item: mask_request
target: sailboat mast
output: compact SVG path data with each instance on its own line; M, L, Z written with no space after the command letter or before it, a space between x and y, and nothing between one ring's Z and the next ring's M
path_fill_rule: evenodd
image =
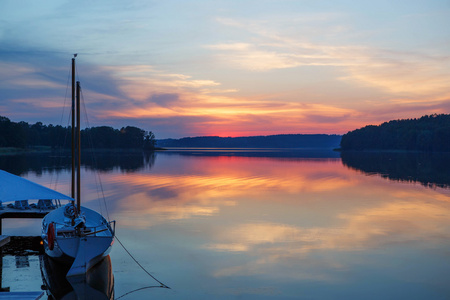
M80 213L81 206L80 191L80 176L81 154L81 145L80 124L80 83L81 82L77 81L76 86L76 101L77 129L77 196L77 212Z
M72 118L71 139L72 137L71 145L71 149L72 165L71 169L72 173L71 178L71 196L74 200L75 198L75 142L76 144L75 135L75 58L72 58L72 111L71 109L72 114Z

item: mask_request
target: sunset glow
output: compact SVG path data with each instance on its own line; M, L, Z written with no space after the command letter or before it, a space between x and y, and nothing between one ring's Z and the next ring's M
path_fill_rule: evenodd
M90 10L73 7L69 1L47 1L44 6L32 2L3 1L0 5L2 28L0 39L0 114L14 121L59 123L66 92L70 59L77 52L78 76L82 83L84 97L92 126L106 125L118 128L130 125L153 131L157 138L215 135L224 136L238 136L292 133L317 133L340 134L370 124L377 124L394 119L416 118L426 114L450 113L450 64L448 42L450 4L444 0L380 2L367 1L318 3L303 1L259 1L256 10L253 2L222 1L214 4L202 0L187 3L180 1L154 2L136 0L130 5L120 1L98 1L89 4ZM97 11L102 11L102 18L98 18Z

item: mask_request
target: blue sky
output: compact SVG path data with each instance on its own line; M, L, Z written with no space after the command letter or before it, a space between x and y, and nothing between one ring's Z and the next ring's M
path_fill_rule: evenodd
M153 131L158 138L207 135L236 136L288 133L343 133L368 124L378 124L392 119L414 118L433 113L450 113L450 1L287 1L140 1L0 1L0 115L19 121L60 124L65 100L70 62L73 53L77 53L78 76L82 84L84 97L91 126L107 125L117 128L130 125Z

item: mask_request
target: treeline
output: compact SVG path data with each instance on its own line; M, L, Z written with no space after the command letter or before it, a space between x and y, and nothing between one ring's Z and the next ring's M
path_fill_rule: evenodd
M377 126L371 125L349 132L342 136L341 145L341 150L395 150L449 152L450 150L450 115L446 114L435 115L427 115L417 119L394 120Z
M41 121L31 125L26 122L11 122L7 117L0 116L0 147L31 148L29 147L44 146L51 147L52 149L61 148L71 148L71 127L66 127L50 125L44 125ZM122 149L132 149L141 148L150 150L154 148L156 141L153 133L136 127L131 126L123 127L119 130L106 126L88 128L81 130L81 145L84 149L92 147L96 149L104 148L109 149L119 148Z
M178 139L167 139L157 140L157 145L161 147L197 147L220 148L334 148L338 147L341 139L341 135L311 134L283 134L281 135L260 136L238 137L220 137L216 136L196 137L189 137Z
M341 152L342 163L351 169L358 170L371 175L378 174L383 178L385 178L396 181L409 182L418 182L425 186L433 188L437 187L450 188L450 154L439 152L434 153L428 152L409 152L405 153L393 152L368 151L348 152Z

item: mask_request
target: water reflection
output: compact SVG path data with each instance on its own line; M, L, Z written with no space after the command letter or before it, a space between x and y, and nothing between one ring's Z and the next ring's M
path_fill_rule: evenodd
M158 157L159 165L150 172L139 172L125 175L117 173L104 177L112 190L111 196L120 200L120 202L113 201L121 206L112 208L117 211L135 213L129 220L125 220L126 224L130 221L136 226L146 226L162 221L187 219L195 217L217 216L221 210L239 205L238 199L244 198L257 198L261 201L270 201L282 204L292 201L296 201L299 193L313 194L320 192L330 193L356 184L344 176L339 176L340 171L346 171L341 168L339 159L323 159L321 164L317 159L276 160L261 158L250 159L243 157L194 157L188 160L183 157L164 155ZM284 198L275 197L279 193L285 194Z
M10 242L0 248L0 291L7 292L28 292L32 291L37 292L42 290L46 291L48 298L53 300L62 299L75 299L79 300L96 299L114 299L114 280L111 263L111 260L109 256L93 267L89 271L85 276L67 279L66 274L70 267L65 265L59 264L44 254L43 246L41 244L41 238L36 236L12 236Z
M297 158L301 159L312 158L339 158L339 153L331 149L321 148L304 148L300 149L294 148L169 148L168 151L164 151L164 155L198 156L203 157L217 157L221 156L236 157L262 157L274 159L278 158L285 159L293 159Z
M20 290L30 291L29 289L39 291L40 289L40 278L35 278L38 270L38 255L43 252L43 250L40 244L40 237L10 237L11 241L2 247L0 249L0 291L5 292ZM19 280L20 278L24 280Z
M406 153L384 152L342 152L341 156L344 165L355 170L360 170L368 174L379 174L384 178L397 181L414 182L418 182L425 186L434 187L450 187L450 153Z
M86 167L81 170L87 206L97 197L92 178L100 172L111 218L118 221L117 234L134 256L157 277L171 286L173 290L148 289L127 295L127 299L159 298L164 299L382 299L443 299L450 293L448 282L450 271L448 252L450 245L450 189L443 185L447 170L425 159L418 161L423 168L434 170L435 174L424 182L435 184L433 189L399 179L387 180L381 176L367 176L367 174L388 174L402 178L416 168L407 165L417 163L417 159L397 158L403 162L394 168L389 160L382 159L373 167L363 167L353 161L358 158L315 157L280 157L258 156L181 154L173 152L156 153L151 169L145 166L128 173L118 165L107 171L100 171ZM150 285L146 277L120 247L113 247L111 254L114 263L115 291L119 295ZM25 173L29 178L39 182L48 182L50 175L44 168L41 178L32 172ZM66 171L61 176L69 177Z
M108 256L96 265L90 269L86 276L82 276L66 278L66 275L71 266L62 265L57 263L45 254L40 256L40 264L44 288L47 291L48 299L56 300L61 299L73 299L82 300L95 299L101 300L114 299L114 278L113 276L110 257Z
M83 152L82 162L82 166L90 170L105 172L111 172L117 169L123 172L136 172L146 168L151 169L155 163L157 155L168 156L205 157L212 157L216 158L225 157L248 157L287 160L324 159L339 159L339 153L331 150L317 149L207 149L172 149L164 152L118 151ZM29 172L32 172L40 176L43 172L56 173L60 173L71 168L71 164L70 153L58 152L52 153L32 153L13 155L0 155L0 169L20 176Z
M152 254L162 261L160 267L164 270L172 261L177 271L167 275L173 286L186 289L188 297L195 298L204 295L187 285L201 284L203 292L212 294L216 298L287 299L310 298L326 299L341 298L421 298L427 295L442 295L439 291L449 291L443 277L450 275L446 255L450 239L450 197L443 189L426 189L418 185L398 184L376 176L365 176L349 168L343 167L340 159L328 158L283 158L160 154L151 172L138 172L125 175L117 173L107 175L108 186L113 188L123 230L130 234L152 242L136 241L134 247L149 247L153 249ZM195 274L197 280L187 279L177 274ZM411 268L425 270L419 273L410 273ZM381 286L392 286L386 292ZM134 243L131 237L126 242Z
M54 173L60 173L71 168L70 153L37 154L29 153L27 154L0 156L0 169L14 174L20 176L29 172L41 175L45 172ZM145 168L151 168L155 162L156 153L152 152L100 152L90 153L83 153L82 162L82 166L88 169L103 172L110 172L117 169L123 172L135 172Z

